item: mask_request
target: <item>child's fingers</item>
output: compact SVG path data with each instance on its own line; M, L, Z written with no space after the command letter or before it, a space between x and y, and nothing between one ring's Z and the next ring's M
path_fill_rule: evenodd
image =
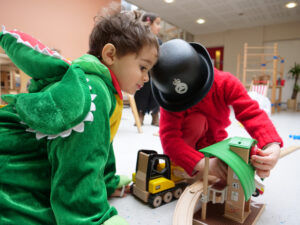
M276 164L279 158L276 152L272 152L272 153L266 156L253 155L251 158L252 161L250 162L255 163L255 162L260 163L271 167L267 169L272 169Z
M219 178L223 179L221 180L226 180L227 178L227 171L228 169L226 164L219 160L218 165L218 172Z
M224 174L226 178L227 174L228 169L227 165L222 162L220 166L223 174Z
M261 178L265 178L270 176L270 170L256 170L256 174Z
M227 173L225 173L222 169L220 172L220 177L221 179L226 181L227 179Z
M131 193L130 190L130 185L126 185L126 186L116 189L115 192L109 197L122 197L120 198L127 196L127 194Z
M265 162L264 160L266 159L251 159L251 164L257 169L264 170L268 170L272 169L272 165L270 165L266 163Z
M259 150L257 153L257 155L252 155L251 158L251 162L254 167L255 167L257 175L261 177L262 178L268 177L270 175L270 171L276 164L280 156L280 146L277 144L272 144L264 150Z
M272 158L268 156L263 156L265 157L260 156L256 156L258 155L254 156L250 159L253 160L250 162L255 163L267 165L271 165L272 163Z
M125 193L131 193L130 189L130 185L126 185L125 189Z
M257 152L257 155L260 156L267 156L271 154L271 153L268 149L264 150L259 149Z
M184 170L180 170L175 168L173 171L173 175L174 175L181 178L187 179L191 179L192 177L189 176Z

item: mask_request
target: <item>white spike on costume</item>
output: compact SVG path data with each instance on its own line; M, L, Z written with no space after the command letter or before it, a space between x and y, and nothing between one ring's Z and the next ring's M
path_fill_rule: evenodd
M29 42L27 41L22 43L26 44L25 45L31 48L33 48Z
M36 131L35 130L31 128L27 128L26 131L28 132L35 133Z
M3 34L7 33L7 32L4 25L2 25L2 30Z
M81 123L74 127L73 130L78 131L76 132L82 133L84 130L84 124L82 121Z
M58 135L49 135L48 134L47 139L52 140L50 139L54 139L60 136Z
M20 37L18 34L14 33L10 33L10 35L11 35L17 39ZM9 33L8 31L7 33Z
M73 128L69 129L59 134L61 135L58 135L64 138L67 137L71 134L72 130L72 129Z
M88 121L92 122L94 118L92 113L90 112L89 112L85 119L84 120L84 121Z
M17 39L17 43L24 43L22 39L17 36L16 38L16 35L11 35L13 36Z
M55 52L51 55L54 57L59 59L63 58L56 52Z
M96 111L96 107L94 103L92 102L91 101L91 106L90 111Z
M46 136L47 136L47 135L37 132L36 135L36 139L39 140Z
M49 51L48 51L45 47L42 51L43 54L51 56L49 55L51 55Z
M37 43L34 47L34 50L38 51L39 53L40 51L40 50L38 46L38 45Z

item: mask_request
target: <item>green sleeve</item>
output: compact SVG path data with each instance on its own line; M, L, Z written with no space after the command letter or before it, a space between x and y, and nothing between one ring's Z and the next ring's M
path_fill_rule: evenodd
M104 173L104 177L106 185L107 193L109 197L114 192L118 185L120 180L120 176L118 175L116 175L116 170L115 157L113 147L113 143L111 143L110 146L108 161L107 161Z
M98 94L94 101L97 110L93 112L94 117L94 121L90 122L85 122L84 131L81 133L73 132L68 138L58 138L48 142L48 149L49 159L52 169L51 174L51 206L54 212L57 224L102 224L108 219L117 214L116 208L110 206L107 200L107 194L104 176L106 165L110 153L110 134L109 115L111 108L111 100L108 88L105 86L104 82L99 79L91 79L90 83L92 87L92 94Z

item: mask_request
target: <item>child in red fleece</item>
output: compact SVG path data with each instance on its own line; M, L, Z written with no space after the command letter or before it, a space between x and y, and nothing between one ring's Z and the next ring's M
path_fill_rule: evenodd
M271 169L275 166L280 156L280 148L283 143L274 126L265 112L259 108L258 103L249 97L245 88L238 79L229 73L213 69L210 58L205 48L196 43L188 43L179 39L166 42L161 47L161 54L157 63L154 67L151 74L153 79L152 84L154 95L161 106L160 131L160 136L164 152L169 156L172 161L183 168L191 176L199 171L200 178L204 168L204 155L197 150L223 140L228 136L225 128L230 125L230 110L229 106L232 106L237 120L242 123L249 134L258 141L258 147L264 150L251 157L251 161L256 170L257 175L262 178L269 177ZM227 175L227 170L225 165L221 161L216 158L211 158L210 163L209 174L213 175L225 180Z

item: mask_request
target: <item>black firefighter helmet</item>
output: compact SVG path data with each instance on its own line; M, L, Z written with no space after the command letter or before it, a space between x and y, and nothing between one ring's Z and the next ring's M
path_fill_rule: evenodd
M213 66L209 55L206 49L201 45L197 43L189 43L180 39L173 39L162 44L160 48L160 54L157 62L151 71L151 85L154 96L160 106L167 110L176 112L185 110L196 104L206 96L212 85L214 80Z

